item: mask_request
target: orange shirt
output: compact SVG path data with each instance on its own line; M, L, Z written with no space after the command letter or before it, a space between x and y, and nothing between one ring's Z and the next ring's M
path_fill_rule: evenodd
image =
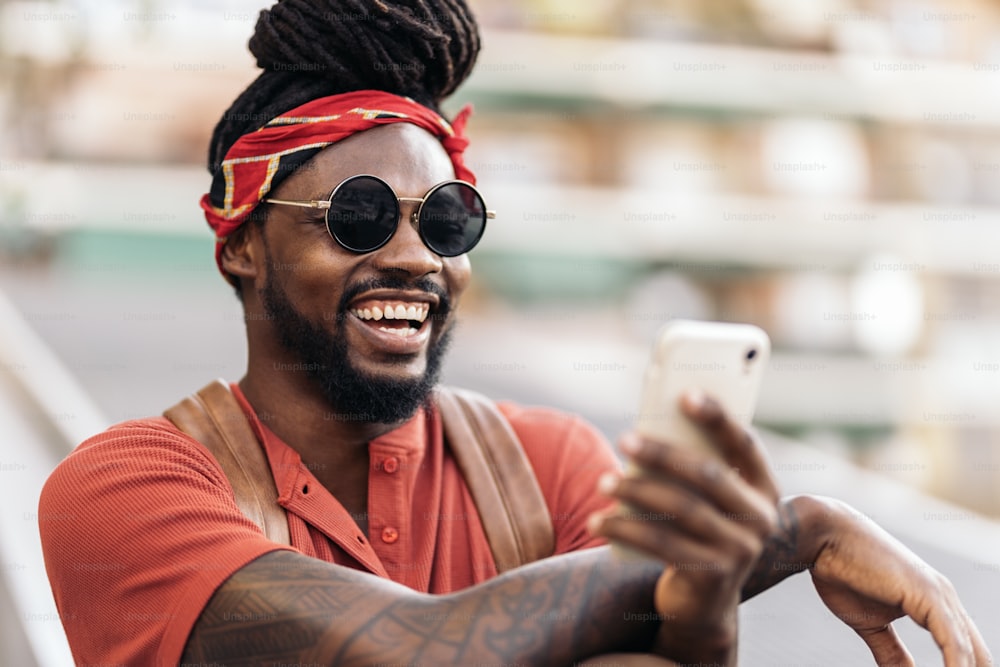
M85 441L53 472L41 494L39 516L47 572L75 660L86 664L173 665L179 662L190 631L215 590L236 571L265 553L285 547L269 541L239 510L223 471L206 449L161 417L123 422ZM473 500L454 460L444 447L439 413L420 411L402 426L369 444L368 535L362 535L357 523L302 462L299 454L266 428L235 384L231 386L265 447L282 506L286 509L293 548L312 557L390 578L419 591L444 594L494 577L498 573ZM605 439L582 419L547 409L499 404L526 450L548 506L556 536L556 554L601 544L589 535L584 524L590 513L607 506L608 500L594 492L598 476L619 466Z

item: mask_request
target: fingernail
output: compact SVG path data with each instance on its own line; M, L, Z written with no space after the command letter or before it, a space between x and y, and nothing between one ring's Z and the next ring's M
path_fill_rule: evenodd
M684 397L689 407L699 412L703 407L706 401L706 397L703 391L699 389L694 389L686 392Z
M605 495L609 495L614 492L618 485L618 477L613 473L604 473L599 479L597 483L597 488L599 492Z
M638 454L640 447L640 441L636 438L623 438L620 442L620 448L624 454L633 455Z
M590 516L587 520L587 527L589 532L593 534L597 534L598 533L603 522L603 515L595 513Z

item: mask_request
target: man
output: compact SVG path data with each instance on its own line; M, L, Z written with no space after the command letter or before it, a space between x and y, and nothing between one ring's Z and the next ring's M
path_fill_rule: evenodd
M248 373L230 388L264 453L287 523L290 546L271 541L237 506L232 481L206 447L163 418L125 422L85 442L54 472L43 492L39 516L65 516L67 507L88 509L78 521L40 522L47 568L74 655L81 664L505 664L568 665L583 660L644 664L735 664L735 605L796 571L810 570L823 601L862 636L880 664L909 664L889 622L906 614L932 632L949 666L990 664L988 652L949 584L901 546L833 501L807 497L781 499L755 439L724 416L710 397L687 395L684 412L710 435L724 460L626 435L621 450L658 477L621 479L609 445L580 418L507 404L498 406L520 442L543 494L554 532L554 556L500 574L471 491L443 437L441 412L432 392L460 299L470 279L468 251L481 235L487 212L469 185L475 178L462 162L464 114L449 125L434 108L470 68L478 44L468 9L453 2L369 6L289 0L262 14L251 48L269 69L233 106L255 122L238 133L225 118L215 136L212 190L202 203L216 236L219 269L236 287L247 316ZM336 83L287 76L289 61L328 66ZM609 537L650 554L657 561L622 561L601 545ZM408 46L390 68L367 68L382 52ZM633 517L616 514L615 500L637 508ZM353 11L370 19L344 24Z

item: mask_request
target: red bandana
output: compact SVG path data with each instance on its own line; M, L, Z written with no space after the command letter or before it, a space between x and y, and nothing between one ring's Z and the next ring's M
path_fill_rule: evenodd
M229 149L208 193L200 200L206 219L216 236L216 262L222 272L221 253L226 239L245 222L248 216L278 183L324 148L354 134L380 125L397 122L409 122L430 132L438 137L451 158L457 179L475 183L475 175L464 165L463 152L469 143L463 131L472 107L466 106L450 124L434 111L410 99L380 91L364 90L316 99L280 115L258 130L244 135Z

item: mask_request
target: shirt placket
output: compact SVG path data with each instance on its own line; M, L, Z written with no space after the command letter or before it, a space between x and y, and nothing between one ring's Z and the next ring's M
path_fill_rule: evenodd
M406 506L412 472L409 454L393 447L371 445L370 449L369 496L368 514L370 543L391 578L403 582L408 579L406 569L412 565L411 509Z
M286 492L279 497L279 502L287 511L295 514L306 523L325 535L359 563L373 573L382 576L387 574L383 567L378 553L371 541L362 534L355 519L304 466L300 465Z

